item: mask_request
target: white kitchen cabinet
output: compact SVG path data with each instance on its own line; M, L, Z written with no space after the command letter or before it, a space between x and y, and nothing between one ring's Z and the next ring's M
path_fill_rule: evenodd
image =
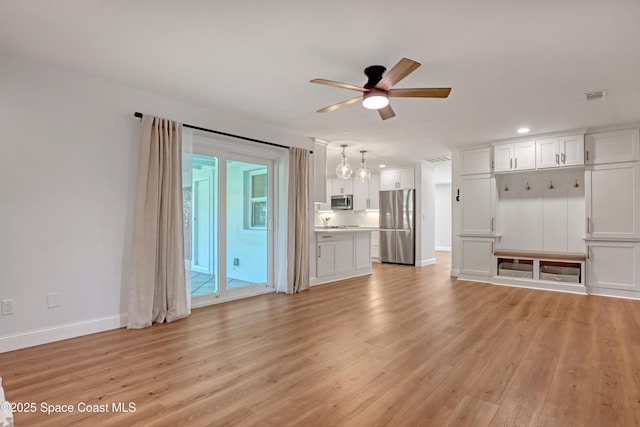
M590 134L585 136L585 164L590 165L610 163L635 161L640 160L640 141L638 128Z
M468 237L463 237L461 240L461 264L460 275L483 276L494 276L493 262L494 238Z
M316 266L317 270L317 276L320 277L329 275L335 273L336 247L335 242L328 242L318 242L317 249L317 262Z
M628 162L588 166L585 175L586 223L586 237L591 238L607 239L616 238L640 238L640 190L638 185L640 178L640 162Z
M332 179L328 179L326 180L325 181L325 186L326 202L317 204L317 210L320 211L326 211L331 210L331 200L330 196L332 195Z
M404 168L402 169L391 169L383 170L380 175L380 191L402 189L414 189L415 185L414 168Z
M315 142L313 155L314 163L314 202L325 204L328 202L328 195L326 191L326 182L327 178L326 167L326 151L327 143Z
M360 211L368 209L378 209L379 201L380 176L372 173L368 181L363 182L356 179L353 180L353 211Z
M372 231L371 234L371 249L370 247L371 256L372 260L379 261L380 259L380 232L378 231Z
M638 267L640 264L640 243L636 242L606 241L587 241L588 256L587 263L587 285L590 287L621 290L628 291L640 291L640 270Z
M584 165L584 136L579 134L560 137L547 138L536 140L536 165L537 169L564 167L569 166L579 166Z
M362 211L367 209L369 198L369 182L367 181L363 182L357 179L354 179L353 184L353 211Z
M493 152L492 147L484 147L475 149L463 150L460 152L461 164L461 175L492 173Z
M380 181L380 174L371 174L369 182L369 190L368 209L379 209L379 203Z
M335 177L331 178L332 186L331 195L346 195L353 194L353 178L346 179Z
M372 267L371 266L371 244L370 233L364 232L356 232L355 235L355 269L358 270Z
M495 233L496 226L495 221L495 211L496 183L495 178L488 174L481 175L471 175L462 177L461 199L462 205L462 216L461 235L490 235Z
M494 162L495 172L506 172L522 170L528 170L535 169L536 153L536 147L535 140L512 143L499 144L494 146Z
M342 273L354 270L355 266L355 258L354 247L355 233L349 232L343 233L317 233L317 258L316 271L318 277ZM370 251L367 247L367 255Z

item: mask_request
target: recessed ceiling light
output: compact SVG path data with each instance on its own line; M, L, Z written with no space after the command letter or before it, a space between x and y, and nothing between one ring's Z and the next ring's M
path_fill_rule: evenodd
M522 127L522 128L517 129L517 132L521 134L529 133L530 129L526 127Z
M380 168L384 168L387 166L384 164L380 164L379 166Z

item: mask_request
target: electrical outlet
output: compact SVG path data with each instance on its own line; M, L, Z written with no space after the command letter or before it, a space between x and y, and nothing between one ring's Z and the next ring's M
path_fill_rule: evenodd
M47 294L47 307L50 308L55 308L60 306L59 297L59 293L57 292L53 292L55 293L51 293Z
M234 258L233 261L233 265L235 266L239 266L239 258Z
M13 299L9 299L5 300L1 300L1 315L5 316L6 315L10 315L14 314L13 307Z

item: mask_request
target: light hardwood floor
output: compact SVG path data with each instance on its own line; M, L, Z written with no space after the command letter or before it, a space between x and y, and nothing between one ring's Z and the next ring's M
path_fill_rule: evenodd
M640 301L576 295L475 283L449 278L448 254L438 253L438 265L420 268L376 264L373 275L324 285L294 296L270 295L195 310L190 318L171 324L156 325L145 330L116 330L0 355L0 371L9 401L60 404L134 402L137 410L132 413L15 414L16 426L120 425L169 426L290 426L584 426L640 426Z

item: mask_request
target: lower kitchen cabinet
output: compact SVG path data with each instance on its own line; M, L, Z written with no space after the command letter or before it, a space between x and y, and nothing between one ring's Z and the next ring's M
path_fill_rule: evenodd
M367 230L353 231L347 229L334 232L316 232L317 245L316 252L316 274L317 280L313 284L318 284L371 273L371 242L370 235L371 231Z
M636 242L614 241L593 241L587 241L587 284L593 293L640 298L640 251L640 243Z
M378 231L372 231L371 234L371 256L372 260L377 261L381 260L380 259L380 232Z
M494 274L493 261L494 237L461 237L461 263L460 274L465 278L464 276L490 276Z

